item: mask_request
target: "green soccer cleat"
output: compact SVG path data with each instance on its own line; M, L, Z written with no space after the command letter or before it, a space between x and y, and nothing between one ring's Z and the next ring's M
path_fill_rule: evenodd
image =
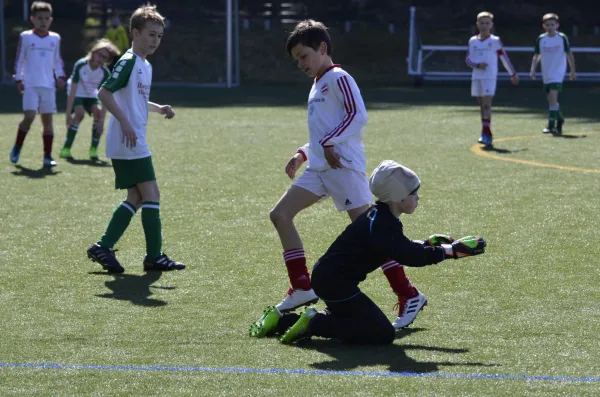
M59 157L62 158L70 159L73 158L71 153L71 149L64 146L60 152Z
M94 161L98 161L99 159L97 149L96 147L90 147L89 151L89 155L90 159Z
M296 323L286 331L284 335L280 338L280 342L284 344L290 344L296 341L305 337L308 331L309 325L312 320L318 313L316 309L312 308L308 308L302 312L300 317Z
M250 337L262 338L270 334L274 333L277 327L279 320L282 316L281 312L274 306L269 306L264 310L263 314L260 319L251 325L249 333Z

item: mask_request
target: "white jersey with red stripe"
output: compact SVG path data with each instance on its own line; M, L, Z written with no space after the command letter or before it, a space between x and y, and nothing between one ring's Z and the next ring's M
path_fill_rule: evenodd
M508 73L513 76L516 72L508 56L504 50L502 43L499 37L494 35L490 35L482 40L479 35L474 35L469 41L466 62L469 67L473 68L472 77L473 80L484 79L497 79L498 69L498 59L499 57ZM478 65L486 62L487 66L485 70L477 67Z
M310 92L308 100L308 118L309 142L297 150L308 160L307 168L316 171L322 171L330 168L324 156L324 146L334 146L334 150L340 157L340 162L347 168L366 173L366 161L363 142L363 128L368 119L366 109L360 91L353 78L338 65L333 65L315 80Z
M60 53L60 48L61 38L59 34L51 32L41 36L33 30L21 32L15 62L15 79L23 82L25 88L38 87L55 88L55 77L65 77L63 62Z

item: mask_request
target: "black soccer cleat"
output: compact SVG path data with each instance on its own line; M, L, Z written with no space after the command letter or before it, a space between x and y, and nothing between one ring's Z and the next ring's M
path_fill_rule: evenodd
M556 135L562 135L563 129L564 119L562 120L558 120L557 123L556 131Z
M186 265L182 263L175 261L171 259L163 252L157 259L151 260L146 256L143 263L144 271L165 271L180 270L185 269Z
M104 269L111 273L123 273L125 269L122 266L116 258L115 253L116 250L102 247L96 243L94 243L88 248L87 252L88 258L95 262L99 263Z

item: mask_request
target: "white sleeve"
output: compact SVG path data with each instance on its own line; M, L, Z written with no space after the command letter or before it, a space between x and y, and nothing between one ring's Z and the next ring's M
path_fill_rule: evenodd
M359 88L352 77L347 75L342 75L336 81L333 90L345 110L345 115L339 124L332 130L326 133L320 141L322 146L330 146L345 141L351 136L360 132L368 120L368 116L366 110Z
M308 157L309 149L309 143L307 143L301 147L298 148L297 153L303 154L302 155L305 161L307 161Z
M468 67L469 66L471 68L475 68L477 67L477 63L476 63L472 60L470 56L471 50L471 39L468 44L467 52L465 61Z
M27 57L26 56L26 50L28 46L24 43L25 39L22 33L19 38L19 42L17 47L17 51L15 60L15 64L14 77L16 81L22 81Z
M57 78L61 77L65 78L64 65L61 55L60 47L61 43L61 39L59 35L57 45L55 49L54 60L54 72Z
M499 39L497 42L498 50L497 48L497 53L503 65L509 74L512 76L516 74L516 71L513 66L507 54L504 50L502 44L502 43Z

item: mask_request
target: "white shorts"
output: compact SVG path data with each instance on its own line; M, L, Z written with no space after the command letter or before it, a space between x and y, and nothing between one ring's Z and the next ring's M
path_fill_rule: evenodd
M306 170L292 185L303 188L324 199L331 196L338 211L346 211L371 204L373 196L370 190L368 180L366 175L358 171L346 168L340 169L330 169L323 171L318 171Z
M42 114L53 114L57 112L56 103L56 90L54 89L43 87L29 87L24 90L22 101L23 101L23 111L36 111Z
M493 96L495 95L497 81L494 79L476 79L472 80L471 93L472 97L476 97Z

